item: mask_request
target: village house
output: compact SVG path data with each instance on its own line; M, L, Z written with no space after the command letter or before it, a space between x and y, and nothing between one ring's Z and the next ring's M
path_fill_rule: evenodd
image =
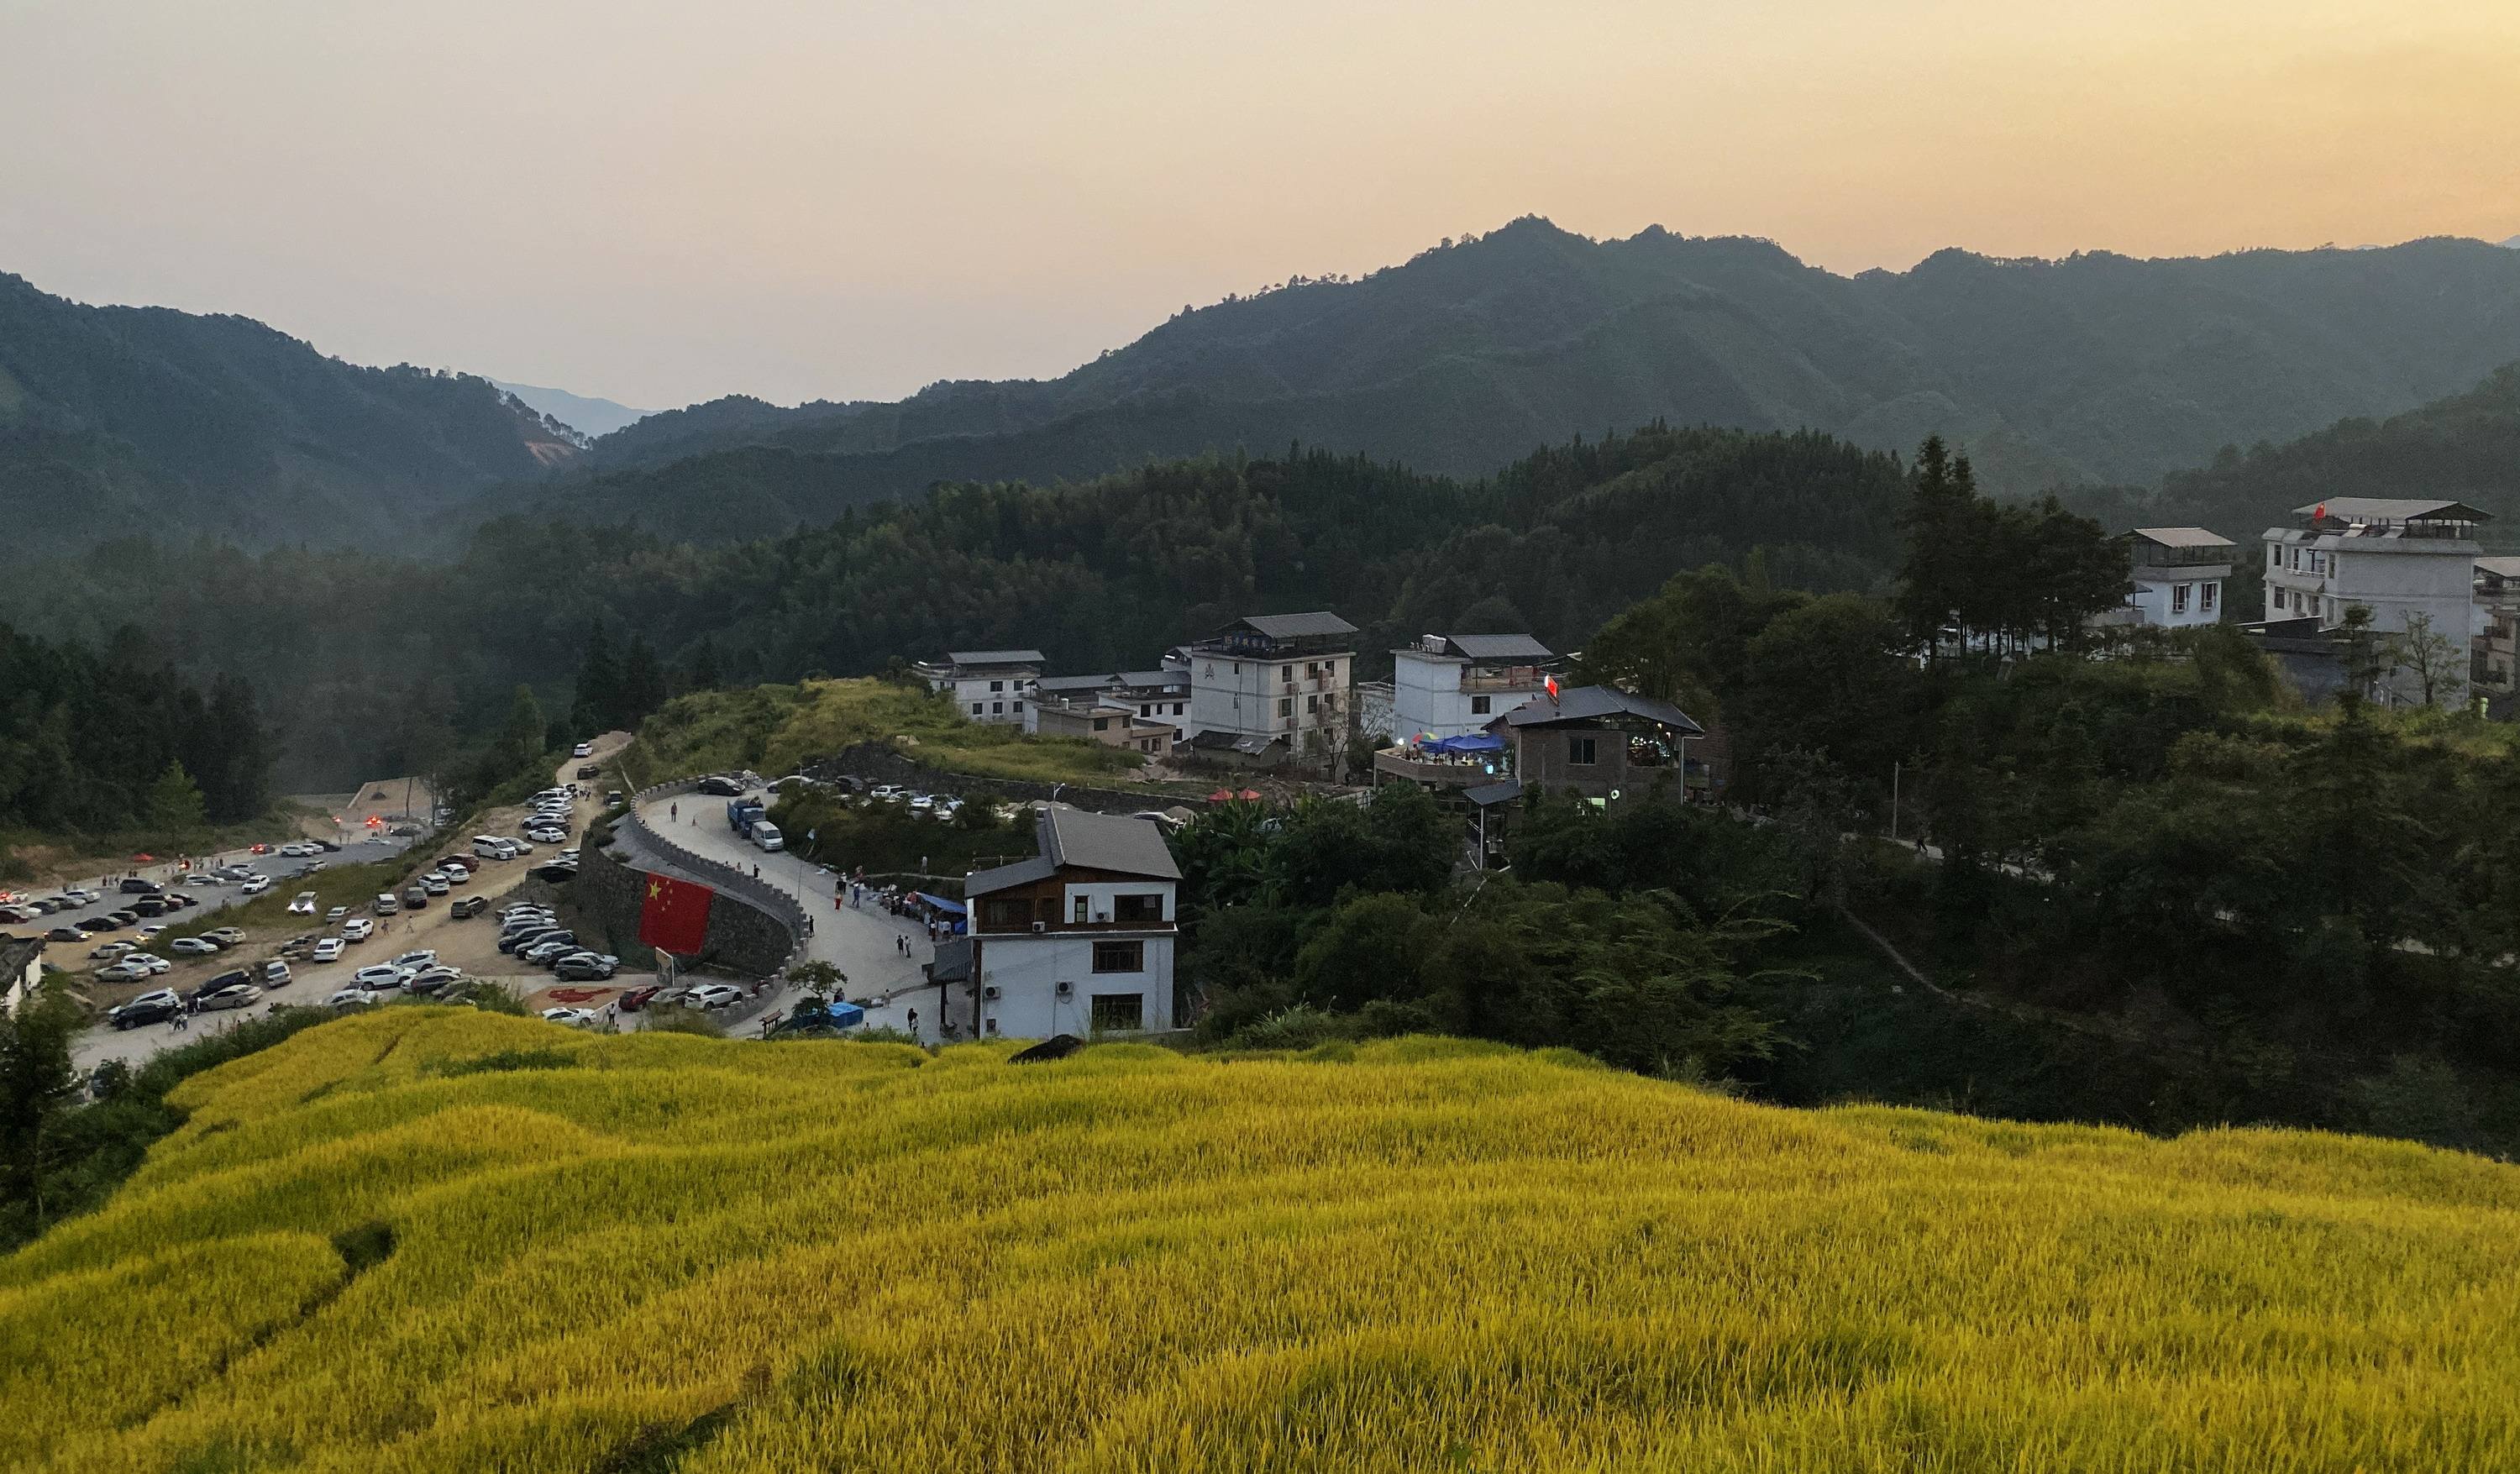
M1178 729L1169 721L1148 720L1138 716L1138 707L1105 698L1043 698L1036 695L1025 715L1027 731L1036 736L1089 740L1159 758L1170 754Z
M1392 714L1389 736L1398 742L1463 737L1484 731L1492 719L1540 694L1556 660L1552 652L1528 634L1428 635L1414 645L1393 650Z
M1037 815L1039 852L1035 857L968 875L965 888L969 917L969 974L976 987L969 1023L975 1037L1046 1038L1062 1033L1080 1036L1173 1029L1179 1024L1173 980L1178 869L1155 822L1048 806Z
M2491 515L2460 502L2424 499L2338 498L2295 510L2303 525L2266 530L2266 622L2251 627L2261 638L2312 644L2343 626L2347 610L2359 605L2371 611L2371 633L2406 644L2428 637L2449 651L2431 695L2438 704L2456 707L2468 701L2473 639L2492 623L2477 600L2477 562L2482 552L2474 530ZM2395 701L2421 699L2401 659L2372 694Z
M1540 786L1555 791L1572 791L1599 805L1642 794L1666 780L1677 794L1685 780L1687 742L1704 733L1701 727L1673 704L1605 686L1591 686L1537 697L1493 720L1489 730L1507 740L1517 790Z
M1230 761L1263 759L1282 743L1279 757L1321 757L1343 748L1349 729L1356 627L1331 612L1247 616L1187 648L1191 695L1186 738L1200 755Z
M2133 625L2160 628L2183 628L2217 623L2223 616L2225 587L2231 574L2236 546L2232 541L2200 527L2138 528L2120 536L2130 551L2131 585L2126 602Z
M950 692L967 720L983 723L1025 724L1025 689L1040 678L1045 662L1042 652L1032 649L948 651L941 662L919 662L911 668L936 692Z

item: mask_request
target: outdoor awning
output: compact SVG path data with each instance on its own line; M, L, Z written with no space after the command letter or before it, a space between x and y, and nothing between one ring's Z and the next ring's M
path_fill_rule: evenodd
M932 908L951 915L965 915L967 910L965 904L928 893L917 892L916 897Z
M1440 738L1420 744L1422 752L1441 755L1502 752L1506 744L1501 737L1486 732L1462 736Z

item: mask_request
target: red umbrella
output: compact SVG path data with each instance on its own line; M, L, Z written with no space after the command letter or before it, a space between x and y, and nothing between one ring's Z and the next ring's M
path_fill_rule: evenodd
M1240 799L1250 801L1259 801L1263 796L1260 792L1246 788L1237 795Z
M1214 802L1220 802L1231 801L1236 796L1232 790L1221 788L1208 795L1209 801Z

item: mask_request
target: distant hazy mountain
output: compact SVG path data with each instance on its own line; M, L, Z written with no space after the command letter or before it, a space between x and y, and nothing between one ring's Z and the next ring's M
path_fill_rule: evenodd
M404 367L379 369L351 366L249 319L155 309L87 306L44 293L18 277L0 274L0 511L15 548L65 547L128 533L223 535L249 547L284 543L339 544L387 539L489 486L538 474L578 455L578 438L478 378Z
M493 384L522 400L529 407L592 439L619 430L654 412L631 408L608 399L576 395L565 390L492 380Z
M2056 261L2005 261L1946 249L1908 271L1834 276L1759 240L1683 238L1660 230L1597 244L1532 218L1354 282L1301 283L1185 314L1057 380L940 383L899 404L810 404L791 411L738 398L654 417L598 442L582 467L534 497L559 512L726 529L729 504L774 524L824 519L844 507L949 479L1073 477L1212 448L1277 453L1294 439L1455 474L1482 474L1539 445L1653 421L1828 431L1867 447L1909 451L1929 431L1960 441L1995 488L2024 491L2061 482L2146 484L2232 446L2301 436L2346 417L2393 414L2464 387L2520 354L2520 254L2471 240L2427 240L2375 250L2253 251L2206 259L2138 260L2098 252Z

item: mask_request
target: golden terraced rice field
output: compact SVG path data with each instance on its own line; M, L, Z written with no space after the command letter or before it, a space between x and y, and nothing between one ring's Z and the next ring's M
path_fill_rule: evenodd
M2208 1132L2174 1140L1881 1109L1780 1111L1590 1067L1579 1058L1416 1039L1307 1058L1200 1058L1115 1045L1053 1066L1008 1066L1003 1050L581 1036L526 1019L411 1006L339 1021L186 1084L191 1118L110 1205L0 1263L0 1465L64 1470L2500 1470L2520 1467L2520 1170L2410 1145L2278 1132Z

